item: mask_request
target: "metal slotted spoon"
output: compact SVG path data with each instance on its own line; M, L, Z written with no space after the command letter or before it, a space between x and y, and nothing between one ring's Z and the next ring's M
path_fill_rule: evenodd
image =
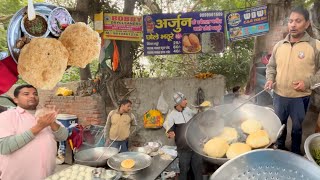
M226 180L224 179L233 180L314 180L319 179L320 170L319 166L314 164L303 157L287 151L267 149L261 150L253 150L227 162L215 171L210 178L210 180Z

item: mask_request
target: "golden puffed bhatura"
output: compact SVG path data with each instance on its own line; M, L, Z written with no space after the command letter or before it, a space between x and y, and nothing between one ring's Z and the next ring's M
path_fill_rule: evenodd
M200 44L199 38L194 34L192 32L189 36L190 43L197 48L199 48Z
M234 128L228 127L224 127L223 132L217 137L220 137L224 139L229 143L236 142L238 139L238 133L236 129Z
M216 137L210 140L204 145L204 149L203 150L207 155L215 158L219 158L223 157L226 153L229 147L229 145L225 139L218 137Z
M227 158L231 159L244 153L247 152L251 151L251 147L247 144L243 143L236 142L238 143L235 143L231 144L226 153Z
M121 164L122 167L128 169L132 168L135 164L135 161L132 159L126 159L122 161Z
M184 35L186 36L183 36L183 40L182 43L183 41L183 46L188 47L192 46L189 39L188 35Z
M50 89L54 88L57 83L61 80L64 73L66 69L69 56L67 49L63 46L61 42L56 39L52 38L33 38L30 43L25 45L22 49L18 61L18 71L20 75L23 80L37 88L50 90Z
M259 130L255 132L250 134L247 138L245 142L253 148L260 148L265 146L269 144L270 141L269 136L267 132L268 131L263 130Z
M250 134L259 130L262 129L262 125L261 122L253 119L249 119L245 121L241 124L241 128L243 131L244 132L248 134Z
M98 58L99 56L100 51L101 47L101 40L99 34L96 32L91 28L84 23L80 22L77 22L77 23L70 25L64 30L59 38L59 39L69 52L70 56L69 58L68 65L75 66L82 68L85 68L87 64L91 63L93 60Z

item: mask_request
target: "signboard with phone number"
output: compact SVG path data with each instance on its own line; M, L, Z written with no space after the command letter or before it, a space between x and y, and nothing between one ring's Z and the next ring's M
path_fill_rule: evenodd
M207 12L195 12L172 14L152 14L143 16L144 55L156 55L179 54L187 54L215 52L221 52L224 48L224 11L209 11Z
M226 17L228 34L230 41L234 41L237 40L265 34L269 31L268 15L267 6L260 6L253 8L249 9L231 13L228 13Z

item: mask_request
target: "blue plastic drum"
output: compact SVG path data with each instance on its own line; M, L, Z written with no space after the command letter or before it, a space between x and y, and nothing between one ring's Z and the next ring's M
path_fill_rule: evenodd
M57 116L57 120L63 124L67 129L71 124L78 123L78 119L76 115L66 114L58 114Z

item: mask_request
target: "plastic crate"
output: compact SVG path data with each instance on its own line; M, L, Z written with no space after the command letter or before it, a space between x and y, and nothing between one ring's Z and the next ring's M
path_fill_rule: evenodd
M91 125L87 127L86 127L83 132L83 144L84 144L91 147L103 147L105 143L104 130L104 126L96 125Z

